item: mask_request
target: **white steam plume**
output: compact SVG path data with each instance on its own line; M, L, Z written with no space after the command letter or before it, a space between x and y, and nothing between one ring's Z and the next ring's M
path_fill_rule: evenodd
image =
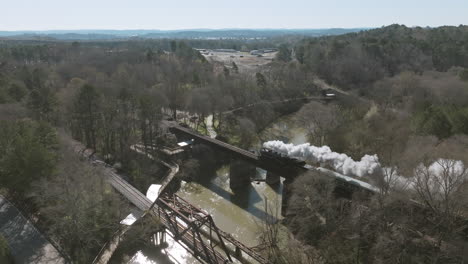
M346 175L360 177L373 175L382 173L381 163L379 163L377 155L364 155L360 161L355 161L350 157L344 154L334 152L327 146L318 147L310 145L309 143L302 144L300 145L286 144L284 142L275 140L275 141L264 142L263 147L288 156L294 158L315 163L319 163L323 166L327 166L340 173Z
M360 161L355 161L345 154L333 152L328 146L316 147L307 143L299 145L286 144L281 141L270 141L264 143L263 147L288 156L294 158L314 163L319 163L321 167L327 167L339 174L333 176L349 181L353 181L348 176L353 176L357 177L370 176L374 179L379 179L373 177L382 177L382 180L393 189L402 190L415 190L421 185L435 197L439 200L447 188L446 184L462 186L462 183L468 181L468 169L461 160L439 159L428 165L420 164L414 170L413 175L406 177L399 175L397 167L382 167L378 160L377 155L364 155ZM375 189L375 187L364 182L358 181L357 183L367 189ZM323 168L317 168L320 170L329 171Z

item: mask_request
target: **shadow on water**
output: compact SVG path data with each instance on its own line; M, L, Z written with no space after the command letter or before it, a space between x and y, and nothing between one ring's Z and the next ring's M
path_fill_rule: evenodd
M261 220L269 219L273 219L277 220L276 217L261 209L260 209L253 205L264 200L262 198L256 189L250 184L247 188L240 190L235 190L231 196L231 202L247 211L252 215Z
M277 183L275 184L269 185L271 188L275 193L275 194L280 195L282 195L282 191L283 189L282 183Z
M253 182L257 182L255 179L259 179L261 181L265 181L266 179L266 177L267 171L261 168L256 168L256 176L254 180L253 181ZM283 195L282 194L283 187L282 189L282 183L279 182L275 184L268 184L275 193L275 194L279 195Z
M152 260L155 260L157 264L174 264L174 263L164 251L154 247L148 246L143 248L142 247L141 251L143 255Z
M246 187L239 188L232 190L232 194L230 194L230 201L241 208L246 209L244 210L250 211L249 204L251 204L251 199L253 200L252 203L256 203L254 202L257 201L261 200L261 198L256 190L249 184L250 185L244 186Z
M224 188L229 188L228 186L222 187L214 181L221 175L217 175L215 171L214 174L209 177L202 178L202 180L198 183L210 190L219 196L237 206L243 209L260 220L269 219L276 219L276 217L263 211L263 210L256 207L255 204L264 201L262 197L254 187L250 183L243 188L236 189L231 192L228 191ZM281 194L281 184L278 184L274 189L277 194Z

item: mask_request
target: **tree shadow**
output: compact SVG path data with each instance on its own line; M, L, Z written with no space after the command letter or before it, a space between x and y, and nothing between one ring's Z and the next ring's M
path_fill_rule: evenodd
M260 220L263 220L267 218L271 218L272 219L276 217L254 206L257 202L263 201L263 199L254 187L250 184L244 188L235 190L231 193L214 183L208 185L204 185L206 188L212 191L224 199L231 202L232 204L241 208Z

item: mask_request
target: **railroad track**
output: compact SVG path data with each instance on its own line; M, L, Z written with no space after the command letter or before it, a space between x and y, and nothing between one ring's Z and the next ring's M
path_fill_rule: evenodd
M211 137L201 135L195 132L190 129L182 127L183 126L173 125L172 128L201 140L208 142L213 145L226 149L227 149L253 161L258 161L258 155L249 151L242 149L216 139L210 138Z
M260 263L264 263L265 264L269 262L262 256L252 249L246 246L236 239L229 234L219 229L216 230L222 238L232 244L235 248L239 248L243 252L245 253L253 259ZM174 196L177 197L173 199L173 202L177 208L186 212L191 212L189 213L196 216L205 217L209 217L209 214L199 208L194 206L184 199L178 196ZM209 228L206 221L205 225Z
M220 254L218 251L203 247L204 242L200 235L196 236L193 232L185 232L181 237L172 237L177 240L181 240L183 246L196 257L205 261L211 264L221 264L226 263L227 258ZM136 206L143 211L147 211L153 203L150 200L135 188L112 171L106 169L106 173L112 186L116 189ZM170 222L165 218L160 216L164 213L162 207L155 205L150 212L151 214L158 217L162 224L170 230L172 235L181 233L188 227L184 227L180 222L176 221L176 224Z

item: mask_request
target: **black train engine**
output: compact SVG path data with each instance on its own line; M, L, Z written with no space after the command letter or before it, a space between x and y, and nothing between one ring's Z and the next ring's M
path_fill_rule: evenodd
M301 160L295 159L281 153L279 153L267 148L262 148L260 151L260 158L261 160L274 162L282 166L298 166L302 167L306 165L306 162Z

